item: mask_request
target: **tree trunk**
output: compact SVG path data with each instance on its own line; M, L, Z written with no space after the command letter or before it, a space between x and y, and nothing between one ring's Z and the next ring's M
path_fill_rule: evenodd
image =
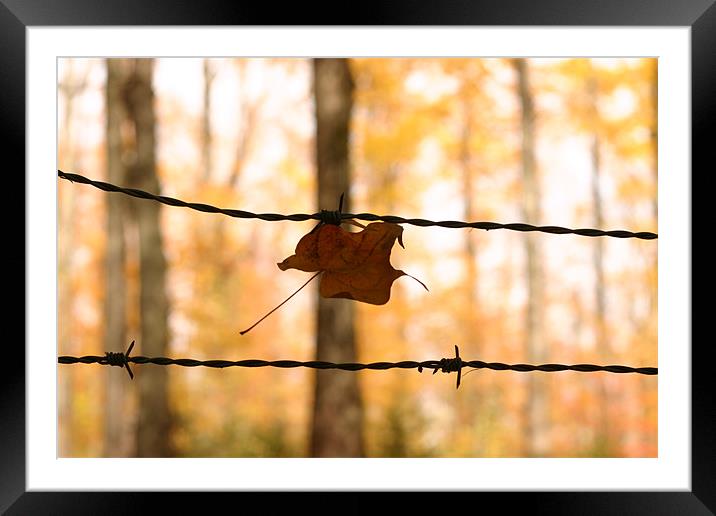
M346 59L314 59L314 92L316 115L316 153L318 177L318 204L320 209L335 209L341 194L346 193L342 210L350 212L350 201L348 197L349 177L349 129L352 104L353 83ZM363 432L363 412L357 374L345 371L317 370L316 377L311 446L311 455L315 457L362 457L364 453ZM354 330L354 302L346 299L324 299L319 296L318 303L316 360L336 362L352 362L356 360L356 350Z
M237 116L240 121L240 133L237 138L237 143L230 175L227 181L227 185L231 188L238 188L240 179L247 161L250 156L251 152L257 133L256 126L264 100L264 98L252 99L247 90L249 72L247 67L249 63L247 59L235 59L235 61L239 74L239 79L241 86L241 90L239 96L239 104L240 108Z
M74 267L75 229L72 223L76 216L77 206L76 189L68 188L62 198L63 207L58 214L62 219L58 226L61 230L58 239L58 288L59 320L58 329L59 347L65 354L76 354L77 349L73 337L73 326L71 314L73 309L72 275ZM64 152L60 156L60 168L76 171L77 166L77 154L73 140L73 128L75 97L85 89L87 72L78 78L74 70L72 59L67 61L68 73L58 87L64 95L65 105L61 134L61 148ZM72 368L61 368L58 372L58 418L61 429L58 442L58 457L68 457L73 455L73 437L76 426L73 394L76 375Z
M651 58L649 65L650 74L649 78L651 82L650 91L650 95L652 116L650 126L650 139L652 154L652 169L654 181L654 198L652 204L652 210L655 226L658 221L658 128L658 58Z
M127 293L125 271L125 239L124 232L126 199L119 195L107 195L106 199L107 207L107 245L105 261L106 286L105 297L105 330L104 343L106 351L117 352L126 350L128 343L126 338L127 310ZM123 161L124 151L121 129L129 121L123 94L131 75L128 59L107 59L106 64L107 70L106 93L106 110L107 180L114 184L126 184L125 166ZM104 455L110 457L123 457L130 455L131 435L127 424L126 407L128 401L126 372L117 368L106 368L106 407L111 408L105 412L104 445Z
M461 174L464 207L463 218L467 221L475 221L474 195L475 157L471 148L473 138L476 132L473 121L474 111L474 99L471 89L481 82L481 78L463 69L461 78L460 103L462 127L460 137L458 161ZM475 231L464 230L464 241L465 272L463 312L460 316L462 321L464 342L462 349L464 355L481 356L481 331L477 312L479 307L478 272L478 255L475 243ZM464 395L458 397L456 407L460 426L472 427L477 424L484 424L489 415L485 413L484 391L476 386L467 390ZM476 437L472 450L475 455L484 456L486 452L486 438Z
M518 99L521 110L521 123L522 143L521 150L522 172L522 202L523 218L527 224L540 225L540 190L536 167L535 150L534 108L532 95L529 83L529 69L527 61L521 57L513 60L517 76ZM528 293L525 327L526 337L526 353L529 363L544 363L548 355L543 331L544 309L544 274L539 241L534 233L528 233L524 235L526 263L526 274ZM525 456L545 456L549 451L549 411L547 385L544 377L538 373L528 375L528 392L525 410Z
M658 121L658 58L651 58L649 65L650 69L652 118L650 126L652 157L652 170L654 181L653 191L652 212L654 228L658 228ZM647 283L649 287L649 319L658 320L658 290ZM643 427L643 436L642 441L648 449L657 449L657 443L646 423ZM639 382L639 399L646 399L651 385L648 377L642 377ZM653 248L650 268L658 271L658 248ZM650 424L650 408L645 404L643 409L644 421Z
M204 81L203 88L203 106L201 122L201 157L202 179L204 184L208 183L211 178L213 166L212 154L211 105L211 88L215 73L212 69L210 59L204 59L202 63L203 65L203 77Z
M133 213L136 219L139 237L141 340L139 344L142 354L148 356L166 356L168 343L168 301L166 293L166 262L163 252L162 235L160 225L160 204L143 200L132 200ZM125 92L125 97L130 118L134 126L135 144L135 159L128 171L128 181L133 187L159 194L159 184L156 170L154 97L152 87L153 59L138 59L133 61L133 74ZM170 432L171 421L168 397L168 372L166 367L145 367L137 376L139 395L137 430L137 457L171 457Z
M237 141L230 173L225 184L227 189L239 189L242 175L252 152L253 147L258 131L258 124L265 97L261 96L257 99L252 99L247 89L249 75L248 60L244 58L236 58L234 62L239 73L240 92L239 97L239 113L237 114L240 130ZM214 289L224 296L228 293L225 278L231 274L237 259L236 255L226 251L225 241L227 228L229 223L225 218L219 217L214 220L210 230L213 237L213 245L218 254L218 273L214 280ZM231 301L235 304L238 300Z
M470 147L470 143L474 132L472 120L472 104L469 91L467 91L467 84L464 84L461 94L461 104L463 117L460 144L459 162L462 175L462 183L464 207L464 220L473 221L475 216L473 202L473 157ZM477 322L475 314L478 304L477 277L478 273L477 266L477 250L475 245L473 232L465 231L464 249L465 253L466 279L465 305L468 315L466 322L467 330L465 338L474 344L478 337L477 332ZM473 348L473 351L479 353L479 349ZM465 76L464 82L470 80Z
M599 120L598 109L598 86L596 77L592 71L587 79L587 93L590 105L592 126L594 130L590 152L591 156L591 185L593 220L593 228L603 228L603 219L601 181L601 140L598 127ZM593 242L592 260L595 279L594 283L596 348L599 362L604 364L610 357L609 346L606 335L606 293L604 275L604 240L596 237ZM597 384L597 397L598 409L593 454L600 456L610 455L610 437L608 415L608 395L606 381L603 375L596 378Z

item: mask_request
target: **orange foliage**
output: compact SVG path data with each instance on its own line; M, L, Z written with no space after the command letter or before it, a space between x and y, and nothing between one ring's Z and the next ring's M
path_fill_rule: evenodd
M360 59L350 60L357 87L351 131L351 194L353 210L431 218L466 218L466 201L471 200L471 220L519 220L519 140L513 73L504 59ZM310 69L305 59L271 63L247 60L246 74L239 75L228 59L215 62L212 138L213 170L205 180L199 166L200 118L192 107L191 81L171 81L173 73L201 73L200 67L160 58L157 71L158 163L163 191L180 198L253 211L309 212L315 197ZM384 225L385 257L379 277L390 277L381 291L385 305L372 304L336 281L331 291L358 299L356 332L359 362L439 359L458 344L465 359L525 363L523 234L420 228L410 240L409 253L390 254L403 229ZM599 135L603 160L605 227L655 229L656 175L656 60L532 60L537 133L547 221L569 226L590 225L589 168L590 135ZM170 207L162 208L166 252L170 268L172 357L313 360L314 295L303 295L262 331L236 341L243 317L260 306L275 305L293 285L291 275L274 274L276 248L287 256L301 238L317 241L334 232L346 246L369 238L367 231L352 234L325 224L306 236L310 223L265 224L261 221L231 221ZM357 372L365 411L366 448L369 457L515 457L523 454L524 413L530 374L482 370L464 377L459 392L443 377L397 370ZM219 369L170 367L170 393L178 424L172 436L180 457L290 457L308 454L314 372L307 369ZM549 376L550 457L604 456L651 457L657 456L658 378L565 372ZM103 333L106 194L60 181L58 185L58 355L102 354ZM605 241L609 350L605 362L657 366L657 249L653 242ZM539 234L545 248L548 361L563 363L603 363L596 351L591 240ZM124 371L79 366L58 366L59 456L101 457L104 447L104 388L109 374ZM102 179L105 162L101 108L103 74L92 73L85 93L79 93L66 126L60 128L59 166ZM267 101L253 121L256 149L245 160L239 187L227 184L245 126L238 92L255 88ZM600 384L608 375L610 449L601 444L595 416ZM414 271L431 285L430 297L408 282L397 282L398 269ZM128 298L136 298L138 263L127 262ZM121 410L130 427L134 420L134 385L127 383L128 407ZM141 314L131 305L127 331L135 336ZM261 74L281 79L257 87ZM594 96L587 97L586 80L594 76ZM320 273L328 287L336 271ZM469 189L462 180L465 170L472 175ZM347 260L358 260L359 244ZM467 251L467 239L473 239L473 256ZM59 105L59 121L69 105ZM127 229L129 246L137 235Z

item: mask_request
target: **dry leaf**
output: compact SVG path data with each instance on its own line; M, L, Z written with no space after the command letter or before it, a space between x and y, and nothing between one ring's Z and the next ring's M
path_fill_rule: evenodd
M402 237L403 227L396 224L378 222L367 225L361 232L350 233L335 225L321 224L301 239L297 245L295 254L278 264L280 270L297 269L308 272L322 272L319 293L324 298L345 298L377 305L385 304L390 298L390 291L393 281L404 275L411 276L400 270L394 269L390 263L390 254L396 239L403 248Z

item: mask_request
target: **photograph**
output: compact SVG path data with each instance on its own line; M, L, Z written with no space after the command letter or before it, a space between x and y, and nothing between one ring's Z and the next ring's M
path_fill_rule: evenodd
M658 255L659 57L160 57L58 57L57 62L57 458L659 458L659 356Z

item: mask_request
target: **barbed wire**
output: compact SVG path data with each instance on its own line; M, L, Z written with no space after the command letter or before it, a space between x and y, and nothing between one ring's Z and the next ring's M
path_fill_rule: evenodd
M455 345L455 357L437 360L363 363L336 363L321 361L276 360L272 361L252 359L235 361L229 360L201 360L181 358L130 356L135 341L132 342L126 352L108 352L103 356L58 356L58 364L97 364L124 367L132 380L134 376L129 364L153 364L162 366L175 365L186 367L205 367L216 368L239 367L255 368L260 367L293 368L301 367L325 370L329 369L349 371L403 369L418 369L419 373L424 369L432 369L434 374L440 371L446 373L457 372L456 389L460 386L462 369L466 368L502 371L532 372L536 371L549 372L569 371L586 372L633 373L645 375L658 375L658 367L633 367L621 365L565 364L508 364L497 362L486 362L478 360L463 361L459 354L459 348Z
M150 193L139 189L122 187L101 181L93 180L83 176L58 170L58 177L72 182L90 185L103 191L120 193L134 197L158 202L170 206L183 207L202 212L223 214L230 217L246 219L258 219L266 221L298 221L315 220L331 223L338 217L342 220L356 219L366 221L380 221L398 224L408 224L421 227L434 226L449 228L471 228L487 230L502 229L524 232L540 232L554 234L573 234L591 237L605 236L619 238L634 238L648 240L658 239L658 234L650 232L634 232L623 230L604 230L588 228L573 229L557 226L538 226L522 223L512 223L447 221L434 221L418 218L406 218L390 215L378 215L370 213L359 213L355 214L324 210L318 213L308 214L295 214L255 213L242 210L221 208L202 203L187 202L179 199Z

